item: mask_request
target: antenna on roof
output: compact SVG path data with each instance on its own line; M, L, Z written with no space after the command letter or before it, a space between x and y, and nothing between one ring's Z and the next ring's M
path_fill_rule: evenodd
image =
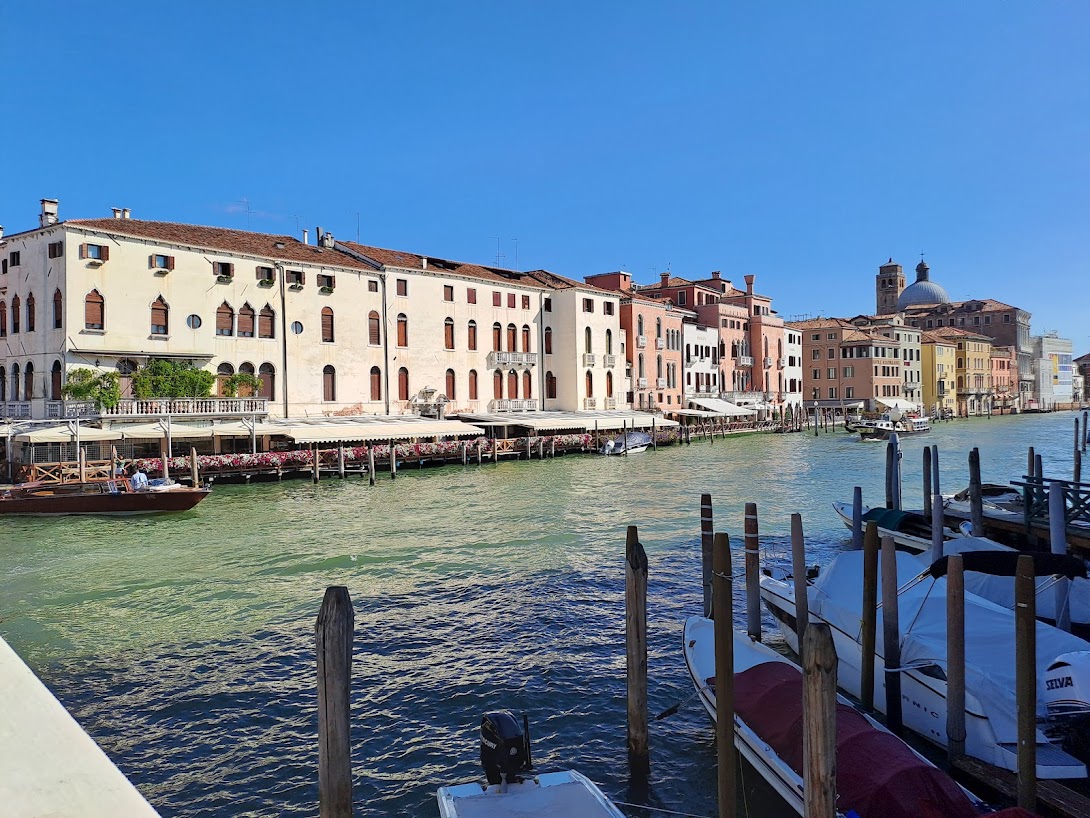
M360 214L358 210L356 213L357 230L356 233L356 243L359 244L360 242Z
M254 212L250 206L250 202L246 196L243 196L239 201L245 205L247 217L247 230L250 230L250 215Z
M497 244L496 246L495 265L497 267L503 267L502 262L506 257L501 251L501 237L490 237L495 239Z
M514 268L516 272L519 270L518 259L518 238L513 238L512 240L514 244Z

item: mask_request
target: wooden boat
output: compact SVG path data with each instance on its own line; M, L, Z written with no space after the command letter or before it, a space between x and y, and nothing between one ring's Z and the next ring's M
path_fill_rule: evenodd
M853 813L861 818L914 818L925 815L940 815L950 818L968 818L984 813L984 804L889 731L838 695L837 714L837 794L838 816ZM735 694L735 741L737 749L796 813L804 815L802 699L803 680L799 668L783 656L744 634L734 631ZM714 622L696 615L684 623L684 655L691 678L713 723L716 719L714 639Z
M893 413L885 413L879 420L861 423L857 428L862 440L888 440L891 434L896 433L900 436L928 433L931 429L928 418L912 418L905 416L894 418Z
M914 552L922 552L929 551L931 547L931 520L919 513L908 511L901 511L877 507L862 506L864 530L868 522L874 521L877 525L880 536L892 536L897 545ZM851 503L833 502L834 510L848 529L852 528L853 507ZM962 537L962 532L946 526L943 530L944 541Z
M36 482L19 485L0 493L0 515L26 515L41 516L87 514L94 515L132 515L190 510L211 493L207 488L192 488L176 484L151 486L140 489L134 488L131 479L120 477L113 480L92 482L57 484Z

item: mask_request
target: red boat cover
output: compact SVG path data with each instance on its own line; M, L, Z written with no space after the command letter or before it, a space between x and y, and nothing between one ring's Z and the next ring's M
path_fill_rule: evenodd
M837 703L837 810L845 814L853 810L862 818L975 818L979 813L965 794L949 776L921 759L900 739L871 725L864 716L849 706ZM803 774L803 681L801 672L792 665L780 662L764 662L737 674L735 680L736 714L799 774Z

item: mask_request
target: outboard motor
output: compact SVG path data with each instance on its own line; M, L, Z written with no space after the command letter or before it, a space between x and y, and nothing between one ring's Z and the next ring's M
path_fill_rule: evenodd
M521 781L519 774L531 770L531 762L528 731L524 732L523 727L509 710L490 712L482 718L481 729L481 762L489 785L515 783Z
M1052 723L1050 733L1061 739L1065 750L1085 762L1090 762L1090 651L1078 651L1059 655L1046 669L1043 679L1043 696L1046 709Z

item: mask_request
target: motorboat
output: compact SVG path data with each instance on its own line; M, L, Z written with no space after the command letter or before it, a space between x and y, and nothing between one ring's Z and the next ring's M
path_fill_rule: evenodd
M1017 766L1017 730L1015 692L1015 627L1013 611L970 593L965 594L966 663L965 720L967 754L1013 772ZM922 573L919 557L897 551L899 621L905 625L900 639L901 659L902 714L904 726L940 746L946 745L946 651L946 579ZM1038 778L1085 778L1086 765L1063 748L1067 716L1046 705L1046 681L1064 667L1075 682L1062 690L1073 703L1090 714L1090 643L1044 623L1038 623L1036 635L1038 692L1037 769ZM839 661L838 684L856 698L861 693L863 553L855 551L842 553L809 584L807 601L810 617L830 624ZM798 651L793 582L765 575L760 580L761 594L790 647ZM880 587L875 662L875 706L884 712L884 646Z
M891 410L876 420L863 422L855 426L862 440L888 440L891 434L896 433L901 436L926 433L932 429L928 417L911 417L902 413L898 410Z
M623 814L591 780L575 770L533 774L528 724L524 716L522 726L510 711L503 710L488 713L481 720L481 762L488 783L473 782L441 787L437 792L440 818L516 818L530 816L563 816L567 818L624 818Z
M630 431L625 434L607 441L601 449L600 453L606 455L614 455L635 454L645 452L652 442L652 438L650 434L640 431Z
M131 478L118 477L110 480L76 483L54 483L34 482L21 484L0 492L0 515L24 515L41 516L64 515L133 515L185 511L190 510L210 494L210 489L163 483L156 486L135 484Z
M950 818L967 818L984 814L986 805L890 732L838 694L836 712L836 782L838 815L854 814L860 818L913 818L924 815L941 815ZM746 634L734 630L735 702L734 728L736 748L797 814L804 815L803 748L803 677L797 665ZM686 620L684 631L684 654L687 667L701 701L712 720L716 722L714 622L695 615Z
M929 551L932 544L931 520L917 512L864 506L862 508L862 521L864 529L868 522L875 522L880 536L892 536L897 545L914 552L922 552ZM853 519L853 503L833 502L834 510L848 528L852 529ZM962 532L958 529L944 527L943 532L944 540L963 537Z

